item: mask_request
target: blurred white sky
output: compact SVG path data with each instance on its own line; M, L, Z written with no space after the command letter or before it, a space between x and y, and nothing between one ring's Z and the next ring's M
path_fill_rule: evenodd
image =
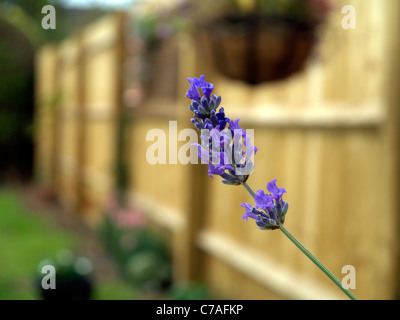
M59 0L62 2L68 7L75 8L90 8L97 7L115 9L126 8L130 6L133 2L137 2L139 0Z

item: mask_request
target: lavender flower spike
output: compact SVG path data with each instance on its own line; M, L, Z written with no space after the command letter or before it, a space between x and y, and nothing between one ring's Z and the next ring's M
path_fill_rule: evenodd
M246 136L246 131L239 126L239 119L233 121L226 117L224 108L220 107L218 111L217 110L221 102L221 96L211 95L214 89L214 85L205 81L204 74L197 78L187 78L190 83L190 88L185 95L192 100L189 108L194 117L191 120L195 127L202 132L200 136L201 141L201 145L195 144L199 151L199 157L203 163L209 164L209 176L218 175L223 178L223 183L230 185L240 185L245 182L254 168L254 164L251 159L252 155L257 152L257 148L250 144L250 136ZM203 95L200 94L199 89L201 89Z
M193 100L198 100L200 99L200 95L199 93L197 84L198 82L197 78L187 78L191 85L186 94L186 97Z
M353 300L358 300L349 290L345 288L339 280L291 234L283 226L289 205L282 197L286 190L276 186L276 178L267 183L267 194L262 190L253 191L246 182L254 167L251 156L256 154L258 149L250 143L251 137L239 126L239 119L231 120L225 116L225 110L221 107L217 113L222 98L212 93L214 85L205 81L205 77L202 75L198 78L187 78L190 83L190 87L185 96L192 100L189 108L193 115L191 121L200 132L201 144L191 144L198 148L198 156L209 168L208 172L210 177L214 175L221 176L223 183L230 185L243 185L255 201L255 207L248 203L241 204L245 209L242 219L248 221L249 218L254 219L259 229L264 230L280 229L290 241L333 281L345 294ZM198 90L202 90L202 96Z
M276 180L278 179L273 179L272 181L267 184L267 190L271 193L273 194L274 198L279 199L282 197L283 193L286 193L286 190L283 188L278 188L276 185Z
M187 92L186 97L193 100L198 100L200 99L200 95L198 89L199 91L200 87L204 95L205 96L209 99L212 92L214 88L214 85L205 81L205 76L201 74L200 78L187 78L191 85L188 91Z
M265 194L263 190L257 190L255 198L256 203L255 207L258 209L265 210L271 209L274 207L273 198L274 200L273 196L266 194Z
M280 188L276 187L276 178L267 184L267 190L275 192L272 194L265 194L263 190L257 190L255 197L256 204L254 208L248 203L241 204L241 206L246 208L246 212L243 217L243 219L251 218L255 220L258 227L263 230L269 230L278 229L280 225L284 223L285 217L288 210L288 204L282 198L282 194L286 192L285 188Z
M248 221L248 218L251 218L257 220L258 216L256 213L253 213L254 209L251 205L247 203L244 203L240 205L240 206L244 207L246 210L245 214L243 215L242 219Z

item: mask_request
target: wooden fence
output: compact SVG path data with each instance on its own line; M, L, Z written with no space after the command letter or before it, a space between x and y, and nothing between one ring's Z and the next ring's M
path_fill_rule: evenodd
M67 209L83 211L89 221L95 220L107 194L113 187L114 164L116 151L116 127L121 105L122 82L121 71L123 36L123 15L106 17L77 34L67 39L57 47L45 46L37 56L37 143L36 170L39 181L52 185L57 191L60 200Z
M223 297L241 299L346 299L344 295L279 231L259 231L253 222L242 222L243 209L238 204L252 201L244 188L223 185L217 178L209 179L205 166L178 164L149 164L145 153L154 141L148 141L148 131L155 128L163 129L168 143L179 139L179 130L192 127L185 94L189 84L185 78L206 74L208 80L215 84L215 93L222 96L222 103L229 118L240 118L243 127L255 129L255 144L259 149L255 161L256 167L248 182L255 189L265 188L267 182L275 178L288 192L284 197L291 205L284 225L339 278L345 277L341 269L348 264L356 269L356 289L351 291L361 299L395 299L399 288L398 231L399 153L399 93L397 88L400 76L399 40L400 36L399 3L395 0L351 0L337 2L337 13L333 15L320 41L318 54L305 71L284 81L252 87L221 77L206 63L190 35L178 35L164 44L153 58L155 73L143 103L129 111L130 125L125 138L125 161L128 165L128 198L130 203L141 208L153 222L170 232L175 276L177 281L198 280L208 283ZM105 196L115 185L116 119L122 105L121 91L130 87L121 83L127 72L123 67L123 39L121 16L110 16L84 30L58 47L45 47L38 54L37 172L43 183L54 183L59 196L66 207L82 212L88 219L99 216ZM357 9L357 30L341 29L341 5L351 4ZM167 160L187 141L178 141L178 149L170 151L167 143Z

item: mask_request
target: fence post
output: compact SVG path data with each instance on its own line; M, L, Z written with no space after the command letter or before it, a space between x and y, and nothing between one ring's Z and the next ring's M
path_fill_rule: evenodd
M85 82L86 74L86 51L85 42L83 38L83 34L79 32L78 39L78 50L77 63L78 67L77 86L77 104L78 102L76 119L77 123L77 147L76 170L75 176L76 182L76 210L80 212L84 207L84 190L85 186L84 175L84 161L87 147L85 138L86 120L87 107L86 104L86 80Z
M59 191L59 181L60 157L62 134L60 127L62 116L61 104L59 99L56 99L53 112L53 127L51 133L53 137L52 151L51 172L51 184L53 190ZM62 60L59 54L59 47L57 47L56 52L56 61L55 66L53 71L54 75L53 94L57 95L61 94L60 91L60 76L62 68Z

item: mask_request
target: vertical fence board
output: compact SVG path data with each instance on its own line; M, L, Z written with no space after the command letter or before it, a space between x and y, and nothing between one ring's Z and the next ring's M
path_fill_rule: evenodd
M48 45L42 48L36 57L35 64L36 75L35 76L36 85L35 92L35 143L36 147L35 154L35 172L37 179L41 184L50 185L53 183L54 145L54 135L53 135L55 123L55 116L58 99L56 83L57 71L56 69L58 56L57 47Z

